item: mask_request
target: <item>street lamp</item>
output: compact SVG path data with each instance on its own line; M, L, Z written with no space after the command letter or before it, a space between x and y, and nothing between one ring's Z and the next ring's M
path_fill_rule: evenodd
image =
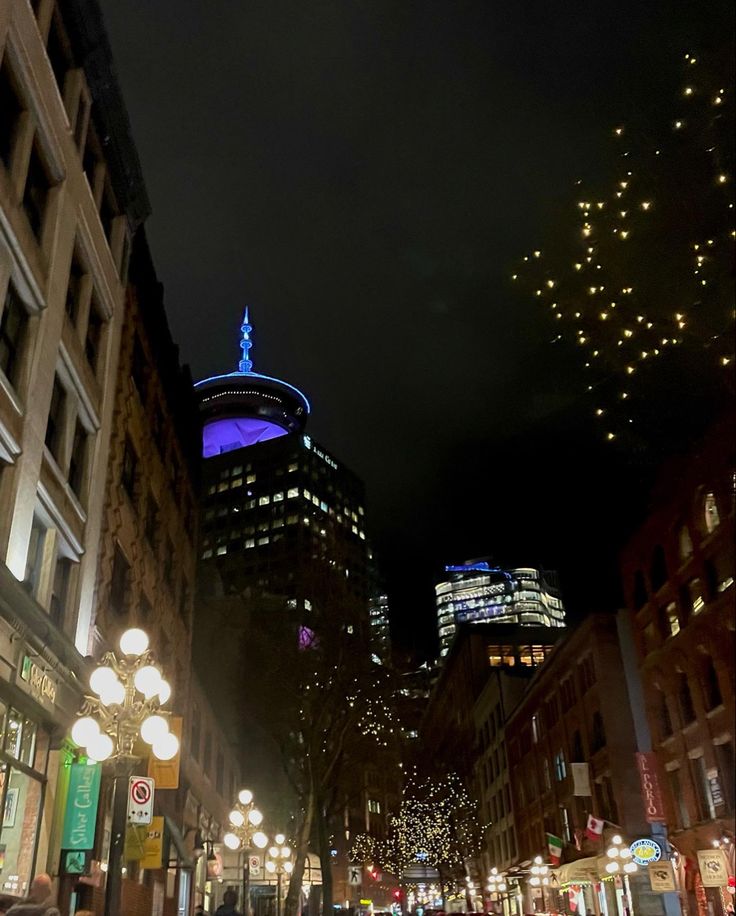
M86 750L88 758L93 762L114 761L112 836L109 855L105 896L104 916L116 916L120 912L121 874L127 815L127 781L140 757L134 751L139 738L151 746L154 756L161 760L171 760L179 750L179 740L169 729L167 713L161 714L159 709L171 697L171 688L154 661L147 634L141 629L133 628L125 631L120 638L120 659L111 651L106 653L90 677L90 687L94 695L85 695L80 716L71 729L72 741Z
M293 864L291 861L291 856L292 852L289 846L285 845L285 836L282 834L277 834L274 838L274 845L269 848L268 853L268 857L265 863L266 870L271 874L276 876L277 892L277 916L281 916L282 900L282 878L284 874L290 875L293 870Z
M268 838L265 833L257 829L263 821L263 814L254 806L253 793L248 789L242 789L238 795L238 799L235 806L228 816L232 830L224 835L223 841L227 848L243 854L242 877L242 892L244 916L249 916L250 904L250 870L249 855L253 847L263 850L268 844Z

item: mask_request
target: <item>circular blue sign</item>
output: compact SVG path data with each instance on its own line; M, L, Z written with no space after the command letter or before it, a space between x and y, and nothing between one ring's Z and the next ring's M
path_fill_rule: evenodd
M637 865L644 866L660 860L662 856L662 848L657 842L649 838L645 838L634 841L629 847L633 860Z

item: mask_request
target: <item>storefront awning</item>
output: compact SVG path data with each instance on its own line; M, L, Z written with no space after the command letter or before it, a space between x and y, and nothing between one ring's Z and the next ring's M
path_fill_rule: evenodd
M165 823L173 845L176 850L179 862L178 863L180 867L189 868L194 868L194 859L191 852L187 849L186 844L181 832L175 823L169 816L165 816Z
M551 876L555 885L560 886L572 884L592 883L600 880L598 857L594 856L580 859L551 870Z

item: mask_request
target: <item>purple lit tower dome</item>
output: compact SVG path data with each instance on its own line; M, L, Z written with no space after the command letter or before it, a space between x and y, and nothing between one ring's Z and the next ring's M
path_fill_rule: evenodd
M249 321L249 311L246 306L241 327L240 347L242 354L236 371L208 378L195 383L195 389L198 395L203 426L203 457L208 458L289 434L303 432L310 410L310 405L304 394L289 383L253 371L253 363L250 358L252 326Z

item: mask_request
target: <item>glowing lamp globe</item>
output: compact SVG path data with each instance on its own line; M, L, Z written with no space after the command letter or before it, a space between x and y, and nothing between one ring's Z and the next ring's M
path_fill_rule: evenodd
M230 812L229 817L230 822L233 826L238 827L242 827L245 822L245 818L242 812L236 809L235 809Z
M256 848L263 849L268 845L268 837L262 831L258 831L253 834L252 841L253 844Z
M100 699L103 704L107 706L118 704L119 705L123 703L125 698L125 689L122 683L116 677L115 680L105 684L100 694Z
M253 809L248 812L248 820L252 826L257 827L262 823L263 819L263 814L257 809Z
M280 852L281 857L286 859L290 857L291 855L291 849L287 846L282 846Z
M163 705L170 699L172 691L171 692L171 687L165 679L161 679L161 681L158 692L159 698L159 704Z
M277 847L273 846L271 846L268 851L268 854L273 858L277 858L279 854L279 851Z
M623 847L620 852L620 857L623 859L627 859L632 857L632 853L629 847Z
M239 793L238 798L239 802L243 805L247 805L251 803L253 799L253 793L248 789L242 789Z
M629 874L636 872L638 870L638 866L633 862L626 862L623 867L625 872Z
M611 860L606 866L606 871L611 874L615 873L619 870L619 866L617 862Z
M152 745L162 739L169 731L169 726L167 720L163 717L159 715L151 715L146 718L141 725L140 730L141 737L147 744Z
M269 860L267 860L265 864L266 868L270 873L274 873L276 870L276 865L273 861Z
M87 747L94 738L100 734L100 729L96 720L89 716L85 716L77 720L72 727L71 734L72 739L79 747Z
M160 688L162 679L160 672L155 666L147 665L140 668L136 673L134 679L135 688L142 693L148 700L157 694Z
M122 634L119 644L122 653L127 656L140 656L149 648L149 639L146 633L142 630L138 628L132 628L127 630Z
M233 833L229 832L224 835L223 840L224 844L231 850L235 850L239 849L240 845L240 841L238 837Z
M607 856L610 858L617 858L619 855L619 849L615 846L611 846L607 851Z
M174 758L178 752L179 748L179 741L176 735L170 732L157 740L153 745L153 752L157 759L166 761Z
M112 755L114 747L112 739L108 735L100 733L94 737L87 747L88 755L92 758L100 762L105 760Z
M106 686L118 681L117 676L113 670L106 666L99 666L92 673L89 680L90 688L99 696L102 694Z
M506 891L507 887L506 883L502 882L498 885L498 890L502 892Z
M619 835L614 835L614 836L611 841L613 845L621 845L622 843L622 837Z
M288 861L284 863L284 869L287 874L291 873L293 869L293 863L289 861Z
M284 844L285 840L286 839L284 834L280 833L279 833L274 836L274 841L276 845L280 846Z

